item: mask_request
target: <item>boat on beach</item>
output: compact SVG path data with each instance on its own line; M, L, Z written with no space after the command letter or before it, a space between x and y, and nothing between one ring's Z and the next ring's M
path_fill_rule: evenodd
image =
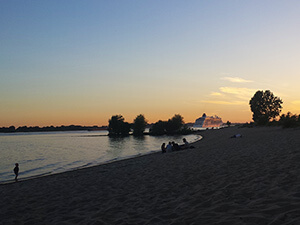
M223 123L221 118L217 116L207 116L204 112L202 116L202 117L199 118L195 120L195 122L193 126L193 129L207 128L220 127Z

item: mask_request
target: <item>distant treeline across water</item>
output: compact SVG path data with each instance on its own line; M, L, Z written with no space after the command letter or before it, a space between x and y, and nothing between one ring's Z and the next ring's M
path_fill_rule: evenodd
M89 126L71 125L67 126L61 125L63 126L48 126L44 127L34 126L26 127L28 126L23 126L16 128L13 126L8 127L4 127L0 128L0 133L5 133L24 132L34 132L53 131L72 131L89 130L93 131L98 130L107 130L107 126L100 126L102 127L96 126Z

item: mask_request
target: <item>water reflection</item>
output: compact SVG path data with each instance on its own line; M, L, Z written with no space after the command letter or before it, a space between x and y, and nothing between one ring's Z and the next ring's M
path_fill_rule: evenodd
M106 151L113 159L117 158L122 155L122 153L125 149L126 148L126 144L127 140L125 140L129 138L130 137L108 137L109 145L107 150Z
M1 155L0 160L0 181L13 180L14 176L12 169L15 163L20 163L20 170L19 179L44 174L61 172L84 166L89 166L104 163L109 161L122 159L148 153L154 151L160 151L160 147L163 142L167 143L172 140L182 145L182 138L185 137L190 143L197 140L201 137L197 135L160 136L156 137L147 135L139 137L130 136L124 137L108 137L106 131L90 132L61 132L53 133L29 134L19 135L21 134L0 135L0 151Z

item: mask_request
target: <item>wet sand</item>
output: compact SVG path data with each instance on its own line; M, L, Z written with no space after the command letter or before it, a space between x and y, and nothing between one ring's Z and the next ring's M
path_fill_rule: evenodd
M103 165L32 179L10 184L0 184L0 225L17 224L116 224L245 224L293 225L300 224L300 129L264 128L234 128L216 130L202 131L203 140L193 144L196 148L165 154L157 153ZM229 138L236 133L242 134L243 138Z

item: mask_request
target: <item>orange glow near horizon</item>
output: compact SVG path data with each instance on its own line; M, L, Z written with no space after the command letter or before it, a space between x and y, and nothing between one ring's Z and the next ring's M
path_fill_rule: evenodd
M198 90L192 89L186 89L187 96L180 92L176 93L171 96L167 93L163 93L159 96L155 95L143 95L137 96L130 94L128 99L111 96L103 99L100 105L96 97L90 98L82 96L74 97L49 99L45 101L38 96L32 96L23 102L13 101L5 104L0 110L1 115L6 115L0 117L0 127L18 126L57 126L66 125L98 126L107 125L112 115L122 114L126 121L131 123L137 115L142 114L145 116L149 123L154 123L160 120L167 120L176 114L182 115L186 123L194 122L198 118L204 113L210 116L216 115L222 118L223 122L239 123L243 123L252 121L252 112L250 111L249 100L251 99L253 90L242 88L229 88L221 87L199 97ZM286 102L287 96L282 97L283 101L283 113L291 112L294 114L300 114L300 101L293 99Z
M268 1L218 1L217 5L215 1L175 1L140 1L136 4L129 4L125 1L120 1L116 4L109 1L92 1L87 2L74 0L71 5L66 1L44 1L40 3L30 1L18 4L14 1L1 2L0 13L1 17L0 88L0 127L80 125L84 126L107 125L112 115L121 114L127 122L132 122L137 115L144 114L149 123L154 123L160 120L167 120L175 114L183 115L185 122L193 122L205 112L209 116L217 115L225 121L244 123L253 120L248 102L257 90L269 90L284 101L282 113L300 114L299 68L300 48L300 30L295 28L299 26L300 16L298 10L300 2L272 1L272 8Z
M143 114L149 123L154 123L160 120L164 121L169 119L175 115L175 114L179 114L184 117L184 122L189 123L194 122L197 118L201 117L203 113L205 113L210 116L216 115L222 118L223 122L229 121L234 123L237 122L249 122L251 119L251 114L249 110L234 116L229 108L224 110L221 114L220 109L216 111L213 109L209 110L207 106L206 109L208 110L202 110L202 112L200 108L197 112L191 112L189 109L173 111L172 110L161 112L155 112L155 110L147 113L141 112L130 112L130 110L124 110L124 112L108 112L102 113L99 111L92 112L84 111L73 111L59 112L31 111L23 111L19 114L15 113L11 113L7 118L6 116L6 121L0 120L1 127L8 127L12 125L16 127L23 126L55 126L67 125L96 126L108 125L108 120L114 115L120 114L124 117L126 121L131 123L135 118L138 114Z
M124 112L126 113L119 112L107 114L101 113L89 113L85 112L81 113L80 112L76 113L69 112L62 115L53 114L49 113L50 114L35 115L32 113L24 113L19 117L15 113L8 116L5 121L0 119L0 127L6 127L13 126L17 127L22 126L41 126L39 127L48 126L74 125L89 126L104 126L108 125L108 121L111 117L111 116L120 114L124 117L126 121L131 123L135 118L138 114L143 114L148 122L149 123L154 123L160 120L166 121L172 117L176 114L179 114L184 117L184 123L192 123L204 113L210 116L216 115L222 118L222 120L225 124L228 120L232 123L243 123L252 121L252 113L250 110L246 110L247 106L244 110L240 110L229 107L223 109L219 109L214 112L214 109L208 110L203 110L198 112L194 112L190 113L189 111L185 110L174 112L166 112L158 114L154 112L150 113L136 112L137 113ZM287 111L283 110L281 114L289 112ZM291 113L297 114L296 110ZM239 113L234 113L235 110Z

